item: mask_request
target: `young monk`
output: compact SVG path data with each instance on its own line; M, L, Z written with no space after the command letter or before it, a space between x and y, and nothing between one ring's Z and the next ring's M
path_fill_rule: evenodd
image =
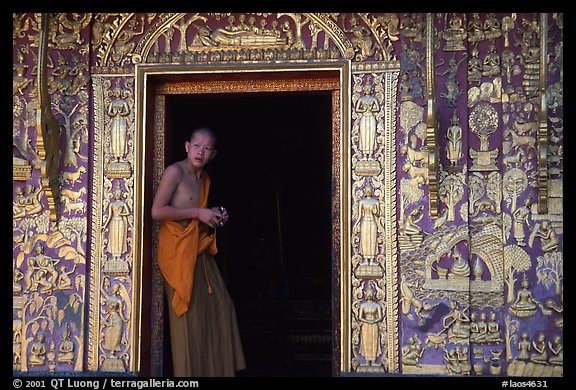
M215 134L207 128L200 128L193 131L184 146L188 157L167 167L162 176L157 189L151 210L152 218L160 221L157 261L164 278L168 305L174 376L181 377L216 376L234 376L236 371L246 368L234 305L228 293L213 256L217 252L214 229L224 225L228 219L227 210L220 208L207 208L210 179L203 168L217 155Z

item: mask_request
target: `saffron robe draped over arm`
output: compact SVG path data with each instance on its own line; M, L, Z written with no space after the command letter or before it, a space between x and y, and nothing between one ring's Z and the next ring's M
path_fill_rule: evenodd
M175 221L162 220L160 224L157 257L159 268L166 281L175 291L171 304L177 316L182 316L188 309L190 304L193 285L195 265L198 256L205 251L212 255L217 253L215 234L208 234L206 227L208 227L195 217L186 227ZM202 171L200 197L197 208L205 208L207 205L210 182L210 177Z

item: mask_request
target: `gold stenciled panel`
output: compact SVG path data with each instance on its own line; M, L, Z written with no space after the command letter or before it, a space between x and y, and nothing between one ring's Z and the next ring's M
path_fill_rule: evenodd
M351 344L350 369L357 372L398 372L397 266L396 239L395 137L396 119L396 91L398 71L388 64L383 64L364 71L355 66L352 73L351 136L351 234L350 238L351 250Z
M135 274L132 270L134 265L133 244L134 218L134 178L133 174L134 156L133 150L135 105L133 94L134 79L130 77L113 77L94 75L93 80L95 109L94 114L94 161L92 223L92 264L90 278L90 286L92 293L90 300L90 338L88 348L88 369L94 371L137 371L137 363L134 358L137 344L134 340L138 335L136 328L138 313L133 309Z

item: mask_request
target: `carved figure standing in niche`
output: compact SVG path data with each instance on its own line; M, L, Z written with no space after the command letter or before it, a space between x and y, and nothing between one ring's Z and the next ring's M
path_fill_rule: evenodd
M41 333L36 334L36 341L32 343L29 357L28 362L31 366L41 366L45 364L46 355L45 336Z
M533 230L528 220L530 213L530 208L532 204L532 200L531 197L527 197L524 201L524 204L513 212L513 235L516 241L518 246L525 246L526 244L524 241L525 238L524 225L527 225L530 230Z
M127 101L123 97L123 93L122 88L117 84L113 91L113 96L114 98L109 105L107 112L111 118L110 127L110 152L113 158L118 162L124 159L124 156L126 152L126 140L128 128L127 116L130 114L130 109Z
M102 228L104 231L109 225L109 229L107 251L112 254L113 260L120 261L122 254L127 251L128 219L130 212L126 203L122 199L123 192L117 181L113 193L114 199L110 204L108 208L108 214Z
M525 361L525 362L529 361L530 357L531 344L529 340L529 337L527 332L523 332L521 336L521 339L518 344L518 352L517 359L521 361Z
M548 343L549 348L552 353L552 355L548 360L549 364L554 365L562 366L563 364L563 348L560 335L556 335L554 338L553 343L549 342Z
M72 364L74 360L74 343L70 339L70 331L66 328L62 336L62 341L59 347L58 357L57 359L59 363Z
M123 314L125 303L120 295L120 289L121 287L119 283L114 283L111 287L110 295L105 294L106 296L106 318L104 324L104 329L103 348L109 351L108 358L115 358L115 352L121 351L120 345L122 340L123 323L129 322L128 321Z
M211 179L203 168L217 155L215 134L207 127L193 130L184 146L187 154L186 158L167 167L161 177L152 206L152 218L160 221L157 260L164 279L166 292L175 376L232 376L246 367L234 306L214 258L217 251L215 235L210 230L223 225L228 221L228 214L224 208L207 208Z
M530 283L528 279L524 273L524 276L521 283L521 289L517 293L516 299L510 306L510 313L518 317L523 318L531 317L537 313L538 307L538 303L535 301L529 288L530 287Z
M360 305L359 312L359 321L361 321L361 333L360 352L364 357L366 361L366 365L373 366L380 352L379 333L379 327L378 323L383 319L383 311L381 305L374 301L375 291L373 287L370 285L366 288L365 295L366 300Z
M377 124L376 114L380 111L380 106L375 96L372 96L373 87L371 83L367 82L364 86L364 95L357 100L356 107L356 112L361 115L359 123L360 142L359 143L361 152L362 152L365 159L369 158L373 152L375 147Z
M363 257L370 263L377 254L378 252L378 243L377 239L378 231L378 219L380 215L379 200L373 197L373 189L371 183L367 182L365 190L365 197L359 201L359 209L361 217L360 226L360 251Z
M540 333L537 338L537 340L532 341L532 346L534 351L530 356L530 361L537 364L548 364L548 358L547 347L544 333Z
M462 129L459 125L459 122L457 114L455 109L451 118L451 126L447 130L447 140L448 158L450 162L451 166L456 166L461 157L462 151Z

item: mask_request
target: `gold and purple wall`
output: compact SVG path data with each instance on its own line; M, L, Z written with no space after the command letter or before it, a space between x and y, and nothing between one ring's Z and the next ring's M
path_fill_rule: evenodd
M334 113L339 167L334 170L339 209L335 215L335 273L333 285L338 291L335 358L339 372L468 375L562 376L563 356L563 15L559 13L406 13L336 13L52 14L46 30L47 58L41 62L41 14L13 14L13 368L15 372L140 372L144 356L141 348L142 334L142 277L144 241L144 187L145 97L138 77L152 69L183 69L200 74L211 67L233 69L308 68L338 70L341 103ZM48 143L39 118L47 107L59 123L58 135ZM50 187L45 160L57 156L57 191ZM45 70L45 89L38 79Z

